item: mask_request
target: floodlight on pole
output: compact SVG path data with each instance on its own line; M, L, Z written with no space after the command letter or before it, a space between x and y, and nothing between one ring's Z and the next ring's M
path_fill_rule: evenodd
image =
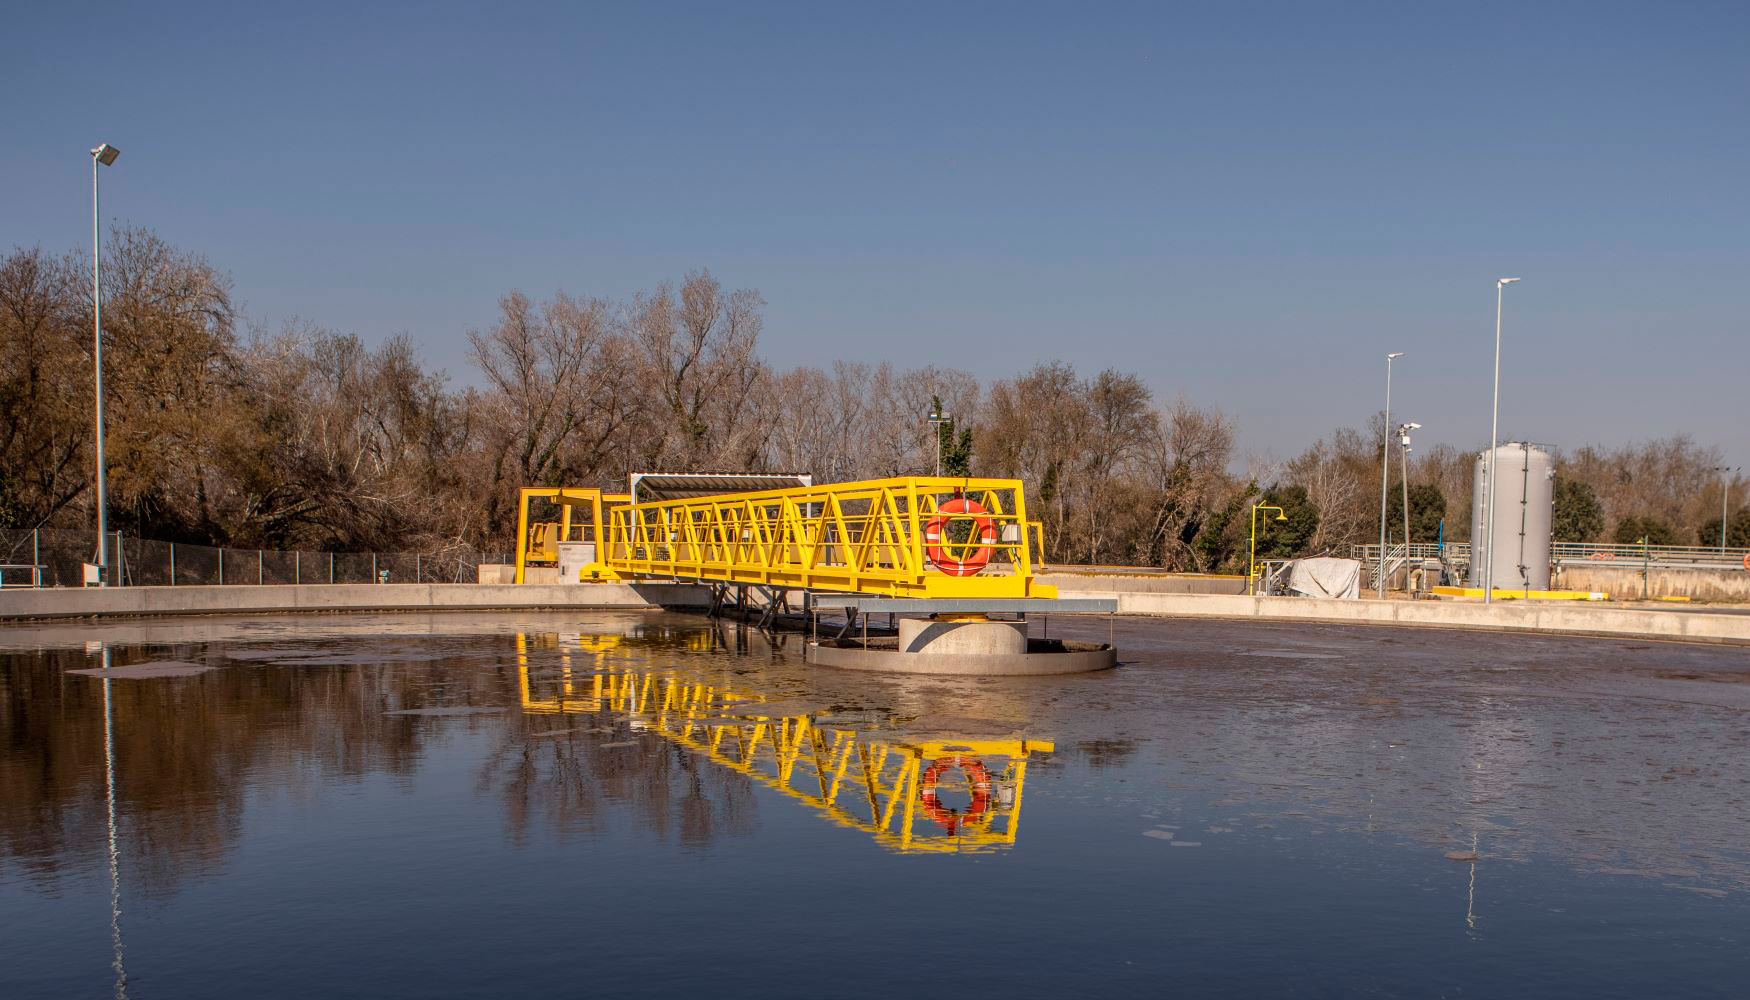
M119 155L119 148L103 143L89 151L92 158L93 303L94 379L95 491L98 586L108 586L108 547L106 543L106 507L107 501L104 442L101 300L99 184L99 165L112 166Z
M1495 517L1494 513L1496 484L1495 478L1496 450L1498 446L1498 421L1500 374L1501 328L1503 290L1505 285L1520 281L1517 277L1497 278L1497 320L1496 324L1491 432L1491 442L1485 465L1485 491L1486 541L1484 565L1484 603L1492 603L1494 554L1493 547Z

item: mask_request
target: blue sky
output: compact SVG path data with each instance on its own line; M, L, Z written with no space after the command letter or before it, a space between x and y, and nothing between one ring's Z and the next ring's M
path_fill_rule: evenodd
M1487 439L1495 276L1523 276L1508 292L1502 431L1567 447L1689 433L1750 467L1750 127L1750 6L1743 3L946 5L264 5L36 5L7 14L6 123L0 150L0 244L72 248L89 238L88 147L107 140L124 151L104 180L106 219L150 226L229 272L248 316L271 330L294 318L376 339L406 331L429 361L469 381L464 332L488 324L504 291L622 296L699 266L768 299L764 354L778 366L849 360L949 364L999 378L1052 358L1139 373L1155 390L1232 413L1246 453L1287 458L1336 425L1359 425L1381 405L1384 353L1402 349L1395 410L1426 425L1422 439L1470 446Z

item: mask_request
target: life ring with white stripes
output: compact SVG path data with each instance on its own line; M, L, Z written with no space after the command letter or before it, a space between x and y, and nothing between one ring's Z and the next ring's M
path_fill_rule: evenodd
M961 824L970 822L985 813L990 807L992 782L988 768L976 757L958 756L937 758L924 772L919 781L921 807L928 817L943 827L949 835L953 835ZM971 784L973 796L964 813L942 806L937 791L937 786L942 776L951 769L959 769Z
M993 555L998 538L998 530L988 510L978 502L963 496L957 496L938 507L937 512L924 526L924 540L928 557L932 563L945 573L952 576L968 576L976 574L988 564ZM954 543L944 543L944 532L949 522L954 519L951 515L973 515L976 547L971 539L959 546L958 557L949 553Z

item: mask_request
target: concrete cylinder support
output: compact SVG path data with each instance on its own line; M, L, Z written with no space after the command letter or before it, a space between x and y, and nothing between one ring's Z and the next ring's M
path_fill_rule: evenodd
M1028 651L1027 628L1025 621L993 621L981 616L955 618L948 616L933 616L927 619L901 619L898 624L898 649L905 653L955 654L959 655L1024 654Z

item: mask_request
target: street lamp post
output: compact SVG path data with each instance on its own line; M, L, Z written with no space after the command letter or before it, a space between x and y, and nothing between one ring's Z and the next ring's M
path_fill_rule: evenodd
M936 474L939 478L942 474L942 452L941 427L951 422L952 415L942 411L939 405L932 409L927 418L934 431L936 442Z
M1502 306L1504 285L1520 281L1520 278L1497 278L1497 318L1495 336L1493 395L1491 426L1491 442L1485 465L1484 515L1487 519L1484 570L1484 603L1492 603L1494 548L1494 509L1497 491L1495 470L1498 441L1498 418Z
M1719 466L1714 471L1721 473L1722 495L1722 509L1719 546L1722 556L1726 555L1727 543L1727 525L1730 482L1727 477L1727 473L1735 473L1741 470L1735 467Z
M1288 521L1282 507L1262 504L1254 504L1252 508L1249 556L1248 567L1248 595L1255 594L1255 557L1257 526L1257 515L1260 510L1274 510L1277 514L1276 521L1283 522Z
M1385 570L1389 483L1389 453L1391 448L1390 429L1392 368L1394 360L1403 356L1404 351L1387 354L1387 368L1384 434L1382 449L1382 481L1380 513L1379 552L1377 566L1378 597L1384 600L1386 587Z
M98 586L107 586L109 582L106 536L106 482L104 448L103 385L101 320L99 177L99 166L111 166L119 155L119 149L104 142L91 150L92 164L93 281L95 436L95 489Z

